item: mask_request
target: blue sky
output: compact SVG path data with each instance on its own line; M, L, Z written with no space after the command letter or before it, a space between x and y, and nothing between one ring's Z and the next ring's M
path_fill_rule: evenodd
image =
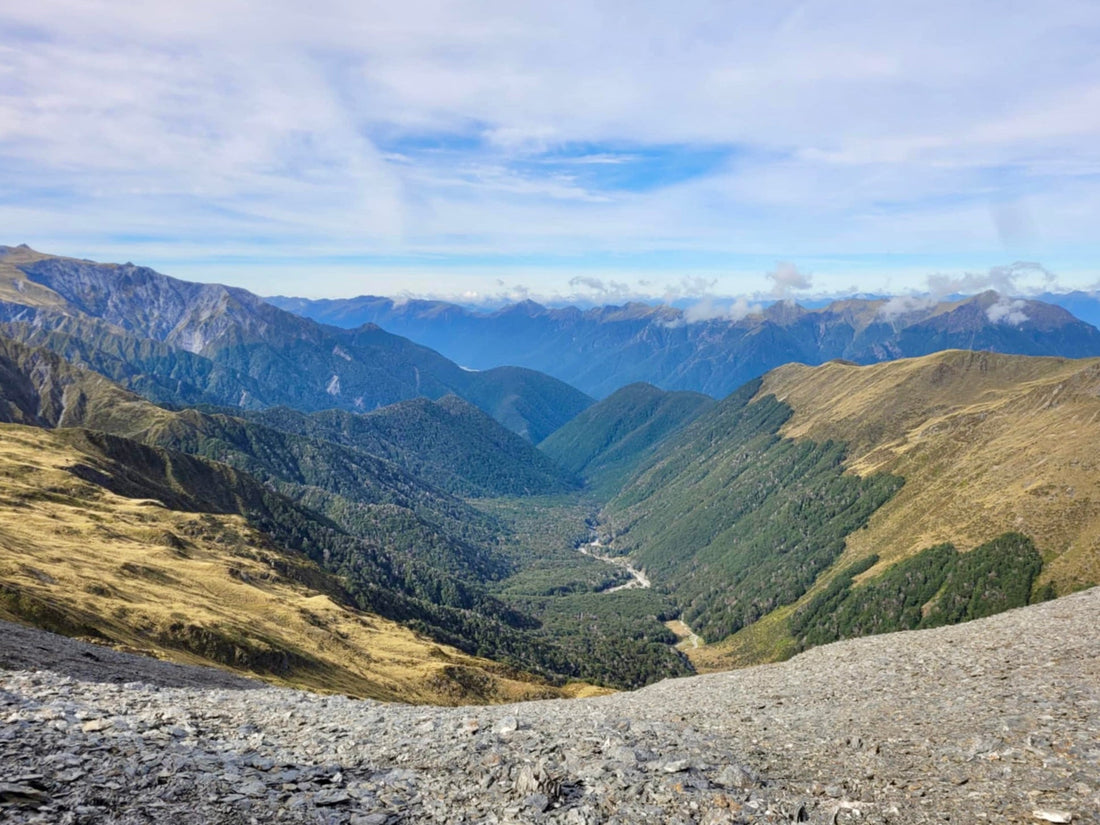
M1094 288L1100 279L1100 6L1094 2L889 2L326 2L162 2L42 0L0 7L0 243L28 243L41 250L106 260L133 260L181 277L238 284L261 293L336 296L366 293L455 296L473 300L527 296L605 299L935 290L944 285L1009 284L1022 291L1048 286Z

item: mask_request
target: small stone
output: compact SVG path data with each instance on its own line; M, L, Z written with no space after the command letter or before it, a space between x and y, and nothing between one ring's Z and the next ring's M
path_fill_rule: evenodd
M608 755L613 761L630 765L635 765L638 761L636 752L632 748L624 746L620 746L613 749Z
M528 796L524 799L524 807L537 813L545 812L550 806L550 801L546 794L540 793L535 793Z
M1041 809L1033 811L1033 816L1037 819L1048 822L1055 823L1071 823L1073 819L1072 813L1060 810L1044 810Z
M318 792L314 797L314 803L318 806L332 806L342 804L350 801L351 797L347 792L341 789L328 789Z
M243 783L237 788L237 792L242 795L257 798L264 796L267 792L267 788L265 784L257 780L250 780Z
M26 784L5 782L0 782L0 804L9 804L38 807L47 803L49 798L45 793Z
M718 784L726 788L748 789L756 786L757 782L756 778L750 771L743 767L738 765L726 765L717 775L714 781Z
M667 773L675 773L685 771L689 769L691 764L689 760L685 759L679 759L677 760L671 760L662 764L662 770Z
M90 720L82 724L81 729L86 733L98 732L109 729L113 726L113 720L101 718Z

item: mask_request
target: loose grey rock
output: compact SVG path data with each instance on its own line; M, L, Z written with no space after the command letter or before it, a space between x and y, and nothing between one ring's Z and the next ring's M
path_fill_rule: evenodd
M483 708L411 707L271 688L204 669L187 669L95 648L96 661L81 656L81 643L21 628L0 634L0 815L5 824L177 821L183 825L249 825L253 822L367 825L410 823L506 823L755 825L780 822L840 823L1043 822L1100 823L1100 588L984 620L938 630L870 637L817 648L781 664L664 682L630 694ZM43 665L35 670L28 651L41 650Z
M1066 811L1052 810L1036 810L1033 814L1035 818L1044 821L1054 823L1070 823L1074 820L1072 813Z
M24 784L4 782L0 782L0 805L25 805L37 807L44 803L48 800L48 796L41 791Z

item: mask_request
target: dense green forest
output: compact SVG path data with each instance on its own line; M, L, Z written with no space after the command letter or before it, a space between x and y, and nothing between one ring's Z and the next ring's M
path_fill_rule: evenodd
M872 580L854 586L853 579L876 564L877 558L872 556L840 572L829 585L791 618L791 631L801 649L846 638L896 631L941 626L981 618L1052 596L1047 592L1033 594L1033 587L1043 562L1031 539L1019 533L1006 533L968 552L960 554L951 543L934 546L896 564Z
M603 497L612 497L636 469L666 437L685 426L716 403L712 398L695 392L666 392L648 384L637 383L624 387L581 413L539 444L539 448L566 469L584 478L593 494Z
M604 669L609 667L615 683L636 688L657 679L693 672L685 657L671 647L677 638L663 623L679 614L674 602L654 589L608 590L631 579L620 567L578 553L577 546L592 539L597 507L595 500L573 496L517 500L507 499L480 502L483 508L509 525L511 538L502 549L512 560L516 572L491 586L492 593L541 622L543 632L558 642L582 667L586 678L604 682L609 678Z
M664 445L656 457L610 502L605 511L616 548L640 562L681 609L685 620L704 638L713 642L739 630L777 607L795 602L842 552L846 535L859 528L900 486L903 480L882 474L863 478L845 473L843 443L784 440L776 434L790 414L790 407L769 396L752 401L760 384L756 381L736 392Z
M307 414L284 406L243 413L250 420L280 431L334 443L392 461L420 480L456 496L480 497L546 495L578 489L580 481L555 461L473 405L452 394L436 401L420 397L361 414L335 409Z

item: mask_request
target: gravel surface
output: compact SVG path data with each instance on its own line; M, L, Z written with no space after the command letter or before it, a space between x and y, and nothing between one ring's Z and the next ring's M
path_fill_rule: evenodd
M268 688L203 669L178 668L92 649L99 661L88 660L79 644L45 634L4 632L0 644L0 773L0 820L16 823L241 823L292 822L390 825L400 822L720 823L804 821L825 823L1024 822L1100 823L1100 589L958 627L866 638L818 648L782 664L664 682L634 693L584 700L537 702L495 707L438 708L391 705ZM51 670L26 671L33 662Z

